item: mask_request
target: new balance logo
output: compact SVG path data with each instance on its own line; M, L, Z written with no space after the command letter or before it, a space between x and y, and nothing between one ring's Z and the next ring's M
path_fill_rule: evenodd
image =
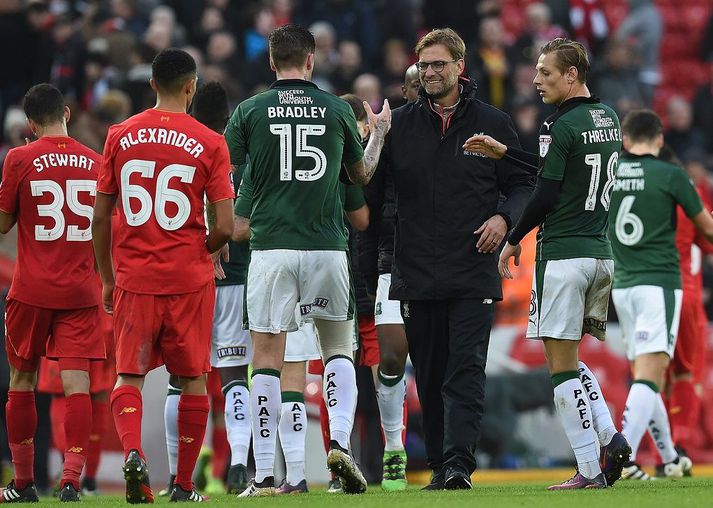
M34 439L32 438L27 438L19 443L19 444L24 445L32 445L34 441Z
M193 443L195 439L191 437L185 436L180 436L180 442L187 444Z
M83 449L82 447L76 447L76 446L68 449L67 451L73 453L80 453L84 450Z
M119 416L124 415L122 414L135 413L137 410L137 408L133 407L125 407L120 411Z

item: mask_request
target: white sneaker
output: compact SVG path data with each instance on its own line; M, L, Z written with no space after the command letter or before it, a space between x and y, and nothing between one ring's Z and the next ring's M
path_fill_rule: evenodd
M690 472L692 468L692 462L690 458L685 456L680 456L674 461L668 463L664 465L664 473L666 478L670 478L675 479L682 478L686 472Z
M253 478L249 483L245 490L236 497L258 497L275 496L274 477L268 477L258 484Z
M647 473L637 464L632 462L627 465L623 467L622 472L621 479L627 480L631 480L650 481L656 480L656 478L651 476Z

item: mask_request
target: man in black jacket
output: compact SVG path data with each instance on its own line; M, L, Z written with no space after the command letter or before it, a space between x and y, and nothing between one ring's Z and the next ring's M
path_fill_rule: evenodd
M397 206L396 234L390 298L400 302L422 407L428 465L434 471L428 489L450 489L471 488L470 475L476 467L474 452L479 438L484 396L485 368L494 301L502 299L496 252L512 224L516 223L533 187L532 175L504 160L496 161L464 151L463 142L475 133L486 133L508 140L508 144L519 145L512 121L506 114L476 99L474 82L460 76L464 69L465 44L452 29L438 29L424 36L416 46L421 89L419 99L394 111L391 130L386 139L378 172L384 170L393 181Z

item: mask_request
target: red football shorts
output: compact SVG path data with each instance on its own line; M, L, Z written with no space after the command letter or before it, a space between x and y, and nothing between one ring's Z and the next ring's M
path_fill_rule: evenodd
M671 371L677 375L692 373L696 380L702 379L702 372L705 368L705 359L707 324L707 320L700 293L685 291L684 289L679 328L674 356L671 363Z
M359 334L361 354L360 355L360 366L369 367L380 364L380 353L377 332L375 327L374 314L363 314L358 316Z
M116 381L116 368L113 358L101 361L94 361L90 362L89 374L90 378L90 393L93 394L111 391ZM60 395L64 394L61 378L59 363L55 361L44 358L40 363L37 388L38 392Z
M66 358L89 359L102 359L106 357L105 346L99 335L99 306L79 309L50 309L37 307L8 298L6 304L6 349L9 363L15 368L24 372L37 371L42 356L52 359Z
M165 364L170 374L186 377L196 377L210 371L210 349L215 296L215 284L211 281L200 290L192 293L164 295L136 294L117 287L114 292L114 335L116 342L116 370L118 374L144 375L153 369Z

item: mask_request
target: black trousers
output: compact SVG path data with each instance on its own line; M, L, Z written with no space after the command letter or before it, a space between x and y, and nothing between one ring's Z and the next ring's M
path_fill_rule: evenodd
M449 300L405 301L401 303L410 356L415 372L418 393L421 403L428 467L435 471L449 465L459 465L471 474L476 468L475 450L479 440L485 393L485 368L494 308L493 300L473 299L453 299Z

